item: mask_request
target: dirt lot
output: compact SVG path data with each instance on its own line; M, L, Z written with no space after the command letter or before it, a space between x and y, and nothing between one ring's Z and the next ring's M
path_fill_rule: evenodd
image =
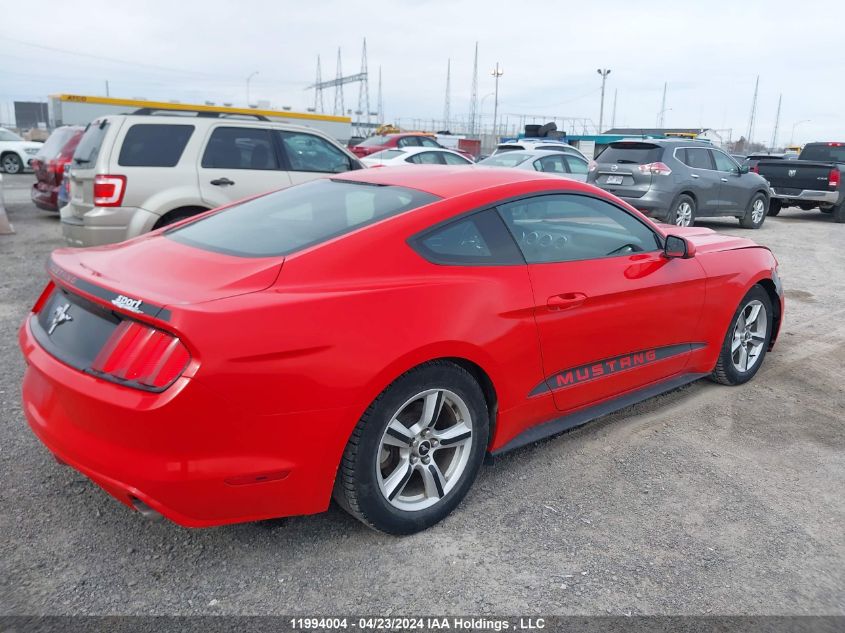
M0 573L0 614L311 614L352 613L629 614L845 614L845 227L814 211L786 210L752 235L777 254L789 302L780 342L752 383L733 389L704 381L628 409L572 433L513 453L484 468L469 497L449 519L423 534L401 539L374 533L334 507L326 514L203 530L187 530L165 522L151 522L125 508L79 474L56 463L28 430L21 410L19 387L24 367L16 342L17 328L45 282L44 264L49 251L61 244L58 220L29 204L30 175L5 178L7 207L18 234L0 237ZM726 233L749 235L733 220L706 223Z

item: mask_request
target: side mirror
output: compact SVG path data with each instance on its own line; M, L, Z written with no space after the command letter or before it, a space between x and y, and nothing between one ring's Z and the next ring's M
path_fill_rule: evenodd
M695 246L690 242L684 238L673 235L666 236L664 247L664 256L669 259L676 258L680 258L687 259L695 256Z
M740 175L749 173L750 170L748 165L740 165L739 169L739 173Z

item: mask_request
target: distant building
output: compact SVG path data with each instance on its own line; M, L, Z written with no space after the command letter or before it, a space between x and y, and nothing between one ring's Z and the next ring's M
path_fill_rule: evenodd
M719 131L712 128L613 128L603 133L607 135L619 135L631 137L645 136L662 137L696 138L709 141L717 145L722 145L725 141Z
M15 124L17 128L23 130L35 128L39 128L46 129L48 122L48 104L45 102L34 102L14 101Z

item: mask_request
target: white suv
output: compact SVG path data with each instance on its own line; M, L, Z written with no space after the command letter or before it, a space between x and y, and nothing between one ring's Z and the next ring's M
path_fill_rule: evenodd
M573 146L564 141L556 139L534 139L526 138L499 144L493 154L494 156L505 152L526 150L530 151L537 150L543 150L556 151L575 155L585 160L588 160L582 152Z
M22 173L29 165L32 160L42 147L43 143L26 141L16 134L4 128L0 127L0 168L4 172L10 174L15 174Z
M264 119L203 113L195 116L149 113L102 116L89 124L75 152L71 166L69 203L60 210L63 235L71 246L93 246L122 241L236 200L336 173L363 168L359 160L334 140L317 130Z

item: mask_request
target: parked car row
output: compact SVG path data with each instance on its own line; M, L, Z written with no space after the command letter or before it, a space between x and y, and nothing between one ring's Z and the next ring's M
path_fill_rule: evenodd
M21 173L26 169L30 167L30 163L43 146L40 142L27 141L13 132L5 128L0 127L0 170L8 174L16 174Z

